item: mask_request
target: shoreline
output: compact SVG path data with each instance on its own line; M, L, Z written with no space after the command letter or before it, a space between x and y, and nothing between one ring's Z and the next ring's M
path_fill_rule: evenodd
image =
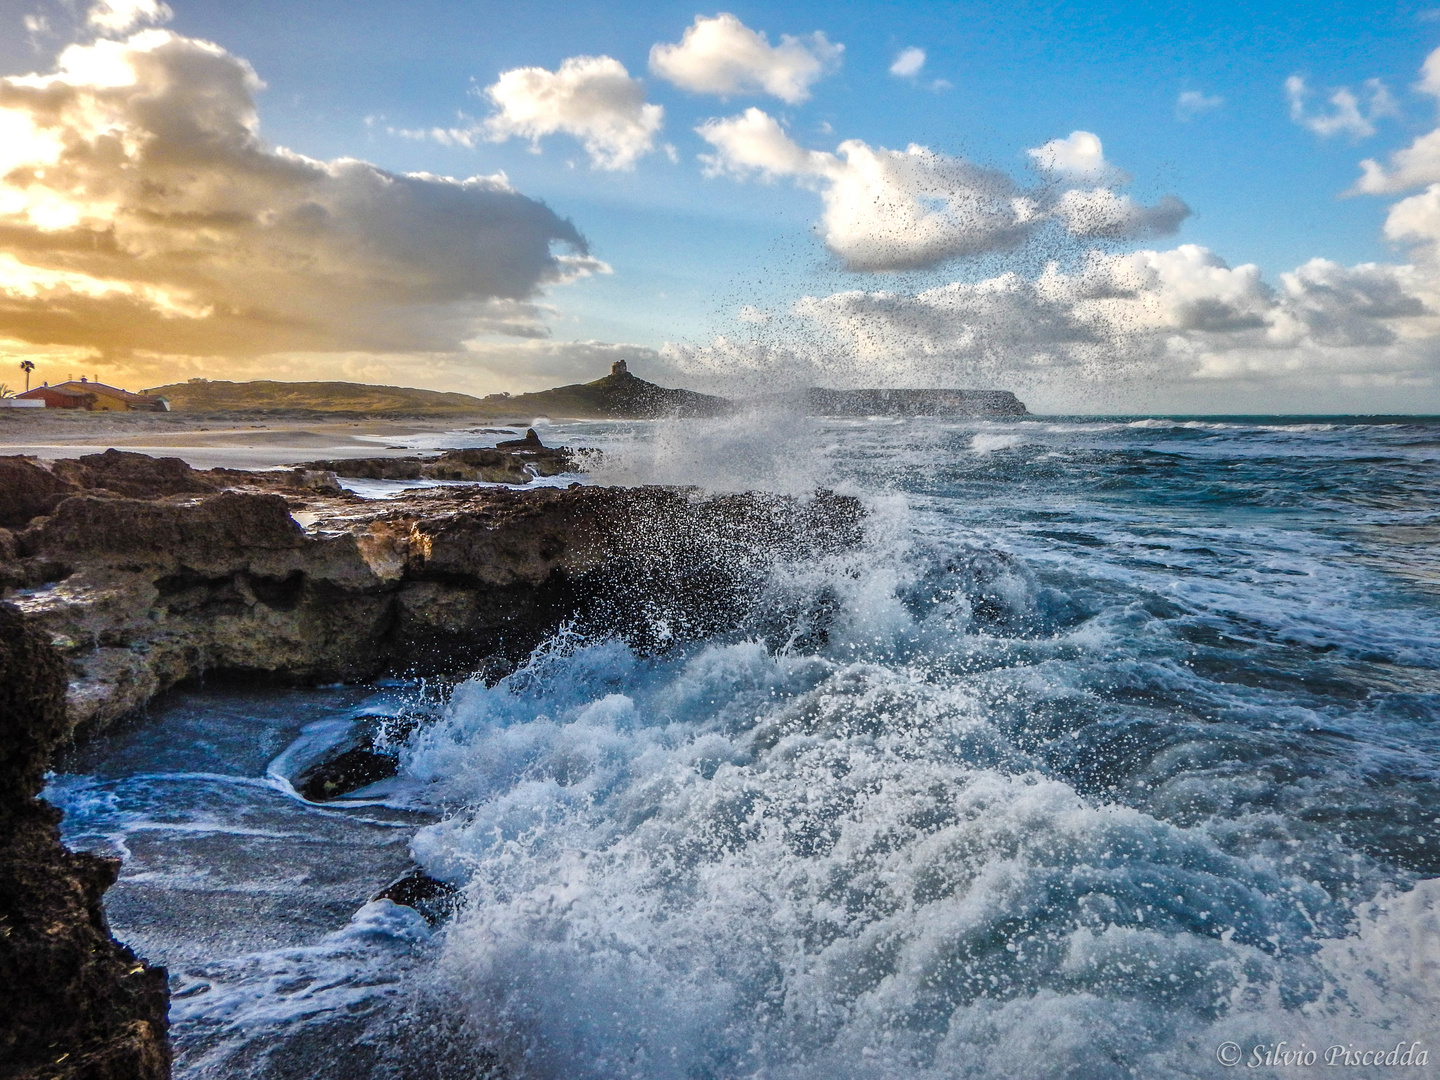
M115 451L48 463L0 455L0 608L1 727L18 773L0 800L0 830L0 876L13 883L0 911L8 946L22 958L6 990L23 995L44 987L46 1007L17 1020L8 1050L23 1072L75 1057L56 1077L116 1075L153 1080L169 1075L166 970L140 960L108 932L101 899L119 875L120 860L72 853L60 843L59 812L37 796L58 746L90 737L174 688L217 675L286 686L368 681L389 673L501 677L564 622L586 623L654 652L737 625L759 598L770 564L858 543L863 512L857 500L820 492L807 501L768 495L712 495L674 487L446 487L375 501L340 490L331 471L201 473L176 460ZM461 451L522 461L536 449ZM395 901L426 910L424 889ZM74 1018L61 1033L54 1015Z
M179 457L195 468L265 469L295 464L308 459L408 456L420 452L412 448L388 445L388 441L452 431L464 431L501 440L523 432L524 425L474 417L338 417L334 414L294 414L274 416L234 413L85 413L46 409L47 416L11 415L0 409L0 455L23 455L51 461L112 448L154 456ZM483 445L485 437L470 444Z

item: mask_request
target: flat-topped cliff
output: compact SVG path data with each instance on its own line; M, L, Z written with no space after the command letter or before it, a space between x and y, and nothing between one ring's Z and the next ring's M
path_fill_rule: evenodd
M937 416L975 418L1014 418L1030 415L1025 406L1011 391L930 388L910 389L837 389L814 387L774 399L782 405L813 416Z

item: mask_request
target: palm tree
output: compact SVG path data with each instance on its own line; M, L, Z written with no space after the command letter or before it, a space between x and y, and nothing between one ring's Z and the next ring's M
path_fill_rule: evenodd
M30 388L30 374L35 368L34 362L27 359L22 361L19 366L25 374L26 384L26 393Z
M0 400L14 396L13 393L6 384L0 383Z

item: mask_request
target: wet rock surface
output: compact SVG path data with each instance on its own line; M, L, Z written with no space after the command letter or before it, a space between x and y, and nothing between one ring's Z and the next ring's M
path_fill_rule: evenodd
M186 473L183 462L151 468L117 452L46 467L23 459L0 459L37 492L31 470L50 476L111 477L134 493L153 480L152 496L60 486L53 507L0 535L0 588L63 655L68 669L67 732L92 733L178 683L199 678L237 677L300 684L363 680L385 673L458 674L514 664L566 619L624 637L641 649L656 649L739 624L776 559L798 559L858 541L861 512L856 501L823 493L807 500L752 494L714 497L676 488L448 488L417 491L383 502L328 490L325 470ZM175 491L204 484L217 490ZM306 511L305 528L291 514Z
M363 458L315 461L301 467L349 478L404 480L427 479L524 485L536 478L582 471L594 464L599 452L559 447L546 447L532 427L522 439L502 441L493 448L484 447L446 450L437 457Z
M455 912L461 904L461 893L455 886L432 877L420 869L416 869L395 881L373 897L374 900L388 899L396 904L410 907L418 912L432 925L436 925Z
M169 1075L170 1051L166 1036L168 1000L165 969L149 966L109 935L101 902L102 894L116 879L119 861L69 851L61 845L57 825L60 813L37 798L52 750L68 729L65 695L65 661L13 607L0 604L0 1001L0 1077L33 1080L155 1080Z
M421 716L411 714L392 717L365 716L356 718L353 732L347 741L333 748L325 758L302 769L292 780L292 785L301 796L314 803L337 799L398 773L400 748L406 738L423 720Z

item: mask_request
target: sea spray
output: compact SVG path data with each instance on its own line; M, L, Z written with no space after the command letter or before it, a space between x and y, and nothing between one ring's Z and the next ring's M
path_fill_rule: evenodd
M636 647L577 625L554 637L507 679L461 683L402 747L399 776L324 817L267 783L218 785L201 742L238 746L243 706L195 719L182 738L153 737L125 775L56 780L80 828L135 854L111 900L115 928L175 963L182 1076L429 1076L590 1077L1216 1077L1264 1046L1283 1060L1245 1075L1292 1076L1284 1052L1434 1047L1437 975L1440 635L1432 589L1436 445L1434 425L1077 419L1012 422L822 422L807 436L803 481L866 494L865 547L769 565L742 626L705 640ZM409 854L466 898L459 915L433 932L386 905L353 904L316 932L306 873L351 874L362 899L390 878L376 871L380 814L419 823ZM257 918L234 948L163 912L223 894L233 869L285 900L262 908L286 946L262 947ZM600 441L642 481L652 425L594 425ZM781 472L792 445L779 437L772 460L732 469L735 484ZM259 755L249 777L282 758L297 729ZM684 459L681 427L658 465ZM275 883L259 872L261 853L283 872ZM1393 1075L1363 1062L1346 1075Z

